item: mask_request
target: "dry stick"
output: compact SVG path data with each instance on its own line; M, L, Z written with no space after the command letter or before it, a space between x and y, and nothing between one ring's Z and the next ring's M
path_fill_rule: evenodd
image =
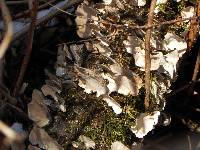
M60 11L69 15L72 16L76 17L78 15L75 15L66 11L65 11L54 5L49 2L47 2L48 5L55 8Z
M190 88L190 87L195 85L196 84L200 82L200 80L196 80L196 81L188 83L189 84L184 85L179 88L175 90L170 93L166 94L166 98L169 98L185 90Z
M187 51L191 51L190 50L192 47L197 35L198 30L198 26L199 20L195 18L193 18L190 22L189 33L188 31L187 42L187 47L188 45ZM200 14L200 2L199 0L195 7L195 15L193 16L198 16L199 18Z
M2 14L3 20L4 20L5 30L6 31L5 34L4 39L3 39L1 44L0 47L0 83L2 83L3 77L4 64L4 60L3 57L12 39L13 33L12 21L11 18L10 13L6 5L4 0L1 0L0 2L0 6Z
M17 104L17 99L16 99L10 95L10 93L3 88L1 84L0 86L0 90L1 94L3 94L7 99L10 104L15 105Z
M200 64L200 48L199 46L198 52L198 56L197 57L195 66L192 79L192 82L195 82L197 80L197 76L199 72ZM192 84L189 90L189 93L188 93L190 97L193 93L194 91L194 84Z
M36 24L36 26L42 25L41 24L46 22L55 17L62 12L58 11L60 10L55 10L50 12L49 11L48 15L44 16L39 19L37 19ZM69 8L73 6L82 2L84 1L82 0L71 0L68 2L66 2L60 7L59 8L64 10ZM13 40L16 40L17 39L28 31L29 27L30 26L25 26L22 30L14 34Z
M197 76L199 72L200 64L200 48L198 48L198 53L195 66L192 78L192 82L195 82L197 80ZM200 0L198 0L196 12L196 14L199 18L200 14ZM191 96L193 94L194 90L194 85L193 83L188 91L188 95ZM192 28L196 30L194 31L197 32L197 31L199 27L199 20L197 20L196 23L196 25ZM196 33L195 33L195 36L198 34ZM193 37L193 38L197 38L195 37Z
M19 140L19 136L12 128L8 127L5 123L0 120L0 131L8 138L11 143L12 143L12 142L17 140L18 141Z
M17 19L28 15L30 14L30 10L25 10L27 11L21 12L19 13L14 16L13 19ZM55 0L50 0L50 1L44 4L42 4L42 5L38 7L38 11L39 10L43 9L49 6L49 4L47 3L53 3L57 1Z
M17 1L6 1L7 6L8 5L12 5L23 4L27 4L29 2L26 0L20 0L22 1L19 0Z
M200 47L198 50L198 54L195 66L193 75L192 80L193 82L197 80L197 76L199 71L200 63Z
M192 80L193 82L197 80L197 76L199 71L200 63L200 47L198 50L198 54L195 66L193 75ZM200 0L198 0L197 8L196 10L196 14L199 18L200 14ZM197 33L198 23L199 25L199 21L200 20L196 21L196 25L197 23L196 27L196 31Z
M100 23L102 23L112 26L117 27L115 28L119 27L132 30L135 29L146 29L155 27L159 27L163 25L167 25L179 22L187 21L188 20L199 19L199 17L193 16L194 17L184 18L180 18L168 21L161 22L160 24L160 22L155 24L153 24L149 26L145 25L141 26L135 25L137 26L130 26L122 24L117 24L108 22L104 20L103 21L97 20L90 18L88 18L88 20L93 21ZM64 10L53 5L49 2L47 4L55 8L60 11L69 15L78 17L78 15L70 13L66 11L64 11ZM80 25L83 26L87 24L82 24L84 25Z
M152 28L148 28L150 29L147 29L145 37L145 89L146 93L144 102L145 110L148 110L150 101L150 84L151 86L150 77L150 70L151 66L150 51L150 44L151 32ZM148 17L147 27L152 26L154 14L154 10L156 5L156 0L152 0L151 3L150 9Z
M11 16L9 11L5 3L5 0L0 0L0 5L3 18L5 26L6 26L6 32L4 37L0 46L0 59L2 59L12 39L13 33L13 29Z
M18 93L23 80L24 75L30 58L32 50L32 46L33 40L34 32L36 25L37 12L38 4L37 0L29 0L32 2L31 15L31 23L29 28L27 44L27 51L24 57L20 71L20 73L15 86L13 92L13 96L16 96Z

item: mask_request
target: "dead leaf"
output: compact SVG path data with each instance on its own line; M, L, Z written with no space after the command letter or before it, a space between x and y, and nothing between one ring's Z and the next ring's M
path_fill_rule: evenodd
M79 77L79 81L78 85L83 88L84 88L84 91L89 94L93 92L96 92L96 96L98 97L100 96L108 93L108 89L107 88L104 80L101 76L97 74L93 71L89 69L79 67L75 67L75 71L76 71Z
M46 84L44 85L43 85L41 89L42 93L46 96L50 96L56 101L58 101L58 92L60 92L60 90L53 86L51 86Z
M43 95L40 91L35 89L36 90L33 90L32 96L32 100L28 105L28 114L29 118L35 122L38 126L42 127L48 125L50 121L50 114L49 114L47 106L44 103L44 99L45 99Z
M160 116L160 112L159 111L155 111L151 114L145 113L141 113L140 116L137 117L135 125L131 127L131 131L137 136L135 137L142 138L149 132L153 129L154 129L154 127L158 122L158 117Z
M116 142L113 142L111 146L111 150L130 150L130 149L119 141L114 141Z
M112 97L108 96L104 96L103 99L103 100L107 102L108 106L112 107L113 111L117 114L120 114L122 111L122 109L119 103L116 102Z
M40 128L36 126L34 126L30 133L29 138L30 143L33 145L38 145L41 149L50 150L64 150L56 141L51 138L45 130Z
M91 149L89 148L95 149L95 142L90 139L90 138L83 135L80 135L79 138L80 141L83 142L86 148L87 149Z

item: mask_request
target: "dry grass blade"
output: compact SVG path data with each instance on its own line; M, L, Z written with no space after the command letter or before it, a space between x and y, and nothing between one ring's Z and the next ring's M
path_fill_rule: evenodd
M0 46L0 59L2 59L12 39L13 33L12 19L11 18L10 13L5 3L5 0L1 0L0 3L1 10L5 26L6 30L5 35Z
M152 29L150 28L148 29L147 29L145 37L145 88L146 92L144 104L145 108L146 111L149 107L150 99L150 84L151 86L150 79L150 70L151 66L150 53L150 43L151 33ZM156 5L156 0L152 0L151 3L150 9L149 13L148 18L147 26L152 26L154 14L154 10Z

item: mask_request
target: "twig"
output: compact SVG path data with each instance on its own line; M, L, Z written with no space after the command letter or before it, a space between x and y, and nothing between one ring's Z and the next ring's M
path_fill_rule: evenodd
M6 4L9 5L14 5L23 4L27 4L29 2L26 0L19 0L17 1L6 1Z
M198 50L198 54L195 66L193 75L192 80L193 82L197 80L197 76L199 72L200 62L200 47Z
M12 39L13 33L12 19L11 18L10 13L5 3L5 0L0 0L0 5L3 18L5 26L6 26L6 30L5 35L0 46L0 59L2 59Z
M3 81L3 77L4 63L4 59L0 59L0 83L4 82Z
M200 80L197 80L193 82L189 82L188 84L184 85L179 88L175 90L170 93L166 94L166 98L170 98L170 97L175 95L178 94L178 93L190 88L191 86L195 86L196 84L200 82Z
M18 104L17 103L17 99L16 99L10 95L10 93L1 83L0 86L0 93L2 94L7 98L8 102L14 105Z
M108 25L113 26L117 28L123 28L128 30L126 31L131 31L135 29L147 29L156 27L160 27L164 25L168 25L173 24L179 22L188 21L186 20L198 19L199 21L199 17L195 16L194 17L184 18L180 18L168 21L166 21L162 22L149 25L150 26L146 25L138 26L139 25L131 26L121 24L117 24L106 22L108 21L104 21L92 20L95 21L101 23L107 24ZM93 19L89 19L91 20Z
M192 82L195 82L197 80L197 76L199 72L200 64L200 48L199 46L198 53L195 66L192 78ZM193 95L194 91L194 84L192 84L189 89L188 91L188 95L190 96Z
M167 25L175 23L184 21L188 20L192 20L194 18L199 19L196 17L190 17L192 18L177 19L169 21L162 22L158 24L153 24L152 26L148 27L147 25L141 26L130 26L128 27L124 25L114 24L111 25L121 26L120 27L124 26L124 28L129 28L127 32L129 32L129 35L131 35L130 32L131 34L132 30L141 29L147 29L155 27L158 27L163 25ZM57 44L60 45L67 44L67 45L71 44L75 44L80 43L89 42L99 40L103 38L103 39L109 37L115 36L115 34L111 35L110 35L99 37L91 37L77 41L73 41L65 43ZM110 22L109 24L111 24Z
M146 29L156 27L156 26L159 27L163 25L174 24L172 23L182 22L184 21L197 19L198 21L199 17L200 16L196 17L198 16L192 16L194 17L184 18L178 18L173 20L161 22L160 24L160 22L156 24L153 24L149 26L145 25L141 26L130 26L122 24L117 24L108 22L105 20L97 20L90 18L86 18L90 21L94 21L96 22L105 24L116 27L117 28L121 28L119 27L132 30L135 29ZM53 7L62 12L72 16L78 17L80 15L73 14L63 10L63 9L60 8L56 6L51 4L51 2L48 2L47 4ZM81 25L79 26L82 26L87 25L85 24Z
M175 23L184 21L193 19L194 18L200 19L197 17L192 17L190 18L178 19L162 22L158 24L154 24L150 26L145 26L147 25L141 26L128 26L124 25L116 24L109 23L105 21L99 21L99 22L111 25L117 27L122 27L128 32L132 32L132 30L137 29L145 29L152 28L158 26L158 27L163 25L167 25ZM65 10L66 9L67 9L82 2L84 0L75 0L77 1L73 1L67 2L60 7L58 7L59 9L56 8L56 10L51 11L48 15L41 18L37 19L36 25L38 26L47 21L56 16ZM22 30L16 33L15 34L13 40L15 40L17 39L28 31L28 26L25 26ZM63 10L63 11L59 11L62 10ZM98 20L93 20L96 21ZM49 5L48 3L47 5Z
M187 135L188 143L189 150L192 150L192 146L190 136L191 135Z
M145 98L144 102L145 110L148 110L150 101L150 84L151 86L150 77L151 60L150 57L150 44L151 32L152 28L148 28L146 32L145 39L145 92L146 90ZM154 10L156 5L156 0L152 0L151 3L150 9L148 17L147 27L152 26L154 14Z
M57 15L61 13L59 10L56 9L51 11L48 14L48 15L42 17L38 19L37 18L36 25L37 26L38 26L57 16ZM68 2L67 0L62 6L58 7L63 10L67 9L73 6L82 2L84 0L72 0ZM29 30L29 26L28 25L26 26L20 31L16 33L15 34L13 38L13 40L15 40L19 38L19 37L23 35Z
M200 64L200 46L198 49L198 53L196 61L194 70L192 78L192 82L195 82L197 80L197 76L199 72ZM197 24L190 26L195 30L191 32L192 36L193 39L188 39L193 41L189 41L192 42L188 44L192 44L188 46L192 46L194 40L195 40L197 33L197 32L199 25L199 19L198 21L196 20L194 20L190 21ZM197 1L196 15L199 17L200 15L200 0ZM188 94L189 96L193 95L194 89L194 85L191 85L190 89L188 90Z
M20 86L21 86L27 66L29 62L30 57L32 52L32 48L34 32L36 25L37 12L38 4L37 0L29 0L32 2L31 15L31 22L28 34L27 47L27 51L24 57L20 71L20 73L15 86L13 92L13 96L16 96L18 94Z
M17 19L22 17L30 15L30 10L25 10L27 11L21 12L19 13L14 16L13 15L13 19ZM38 7L38 11L39 10L43 9L49 6L50 5L47 3L51 3L51 4L57 1L55 0L50 0L50 1L46 3L41 5L41 6Z
M62 12L72 16L77 16L73 14L63 10L58 7L54 5L50 2L47 2L47 4L53 7Z
M188 45L187 51L190 51L191 47L192 47L197 35L198 30L199 26L199 20L195 18L193 18L190 22L190 26L187 38L187 47ZM198 1L195 7L195 13L194 17L195 16L199 17L200 15L200 1Z
M198 54L196 62L194 71L192 79L192 81L196 81L199 70L200 64L200 47L198 50ZM200 14L200 0L198 0L197 8L196 10L196 14L199 18ZM198 24L194 27L196 28L196 32L197 32L197 28L198 28L199 21L196 20L196 24ZM196 33L195 36L194 38L196 38Z
M5 124L5 123L0 120L0 131L7 137L10 142L11 143L15 141L20 141L21 139L19 135L12 129Z

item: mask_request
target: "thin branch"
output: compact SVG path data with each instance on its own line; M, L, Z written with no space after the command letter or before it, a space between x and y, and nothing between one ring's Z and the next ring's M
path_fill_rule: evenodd
M191 47L192 49L193 44L196 39L199 28L199 20L195 18L194 18L190 21L190 25L187 38L187 47L188 45L187 51L190 51ZM193 15L199 17L200 15L200 2L199 0L196 4L195 9L195 15Z
M13 15L13 19L17 19L22 17L26 17L26 16L30 15L30 10L25 10L25 11L18 13L14 16ZM51 0L48 2L39 6L38 9L39 10L43 9L49 6L49 4L47 3L51 3L51 4L56 2L56 0Z
M5 123L0 120L0 131L7 137L10 142L11 143L15 141L20 141L21 139L19 135L12 129L5 124Z
M5 35L0 46L0 59L2 59L12 39L13 33L13 29L11 16L9 11L5 3L5 0L0 0L0 5L3 18L6 30Z
M192 79L192 81L196 81L197 80L197 76L199 71L200 63L200 47L198 50L198 54L196 62L194 71ZM198 0L196 10L196 14L199 18L200 14L200 0ZM199 20L197 21L196 19L195 32L195 37L192 38L196 38L197 32L199 25Z
M146 92L144 104L145 108L145 110L148 110L150 102L150 88L151 84L150 79L150 70L151 66L150 51L151 51L150 48L150 43L151 33L152 28L148 28L146 32L145 39L145 90ZM152 0L151 3L150 9L148 17L147 27L152 26L154 14L154 10L156 6L156 0Z
M23 60L22 65L21 67L19 76L14 89L13 91L13 95L16 96L18 93L24 77L24 75L26 71L27 66L29 62L30 57L32 52L32 46L33 42L34 32L36 25L37 11L38 5L38 1L36 0L30 0L32 4L31 13L31 23L29 28L27 44L27 51Z
M191 135L187 135L188 143L189 150L192 150L192 146L190 136Z
M193 82L197 80L197 76L199 72L200 62L200 47L198 50L198 54L195 66L193 75L192 80Z
M6 4L9 5L14 5L23 4L27 4L29 2L26 0L19 0L17 1L6 1Z
M175 90L170 93L166 94L166 98L169 98L175 95L176 95L181 92L185 90L190 88L191 86L195 86L196 84L200 82L200 80L196 80L196 81L188 83L189 84L184 85L179 88Z
M60 10L55 9L54 11L54 9L52 10L46 15L42 17L37 19L36 24L36 26L38 26L46 22L55 17L62 12L58 11ZM61 2L63 3L62 6L58 7L63 10L64 10L69 8L82 2L84 0L73 0L69 1L69 2L65 0L67 2ZM29 30L29 26L27 24L23 29L18 32L14 34L13 40L15 40L19 38L19 37L23 35Z
M130 36L132 31L132 30L141 29L147 29L155 27L158 27L163 25L167 25L179 22L182 22L188 20L192 20L193 18L200 19L197 17L190 17L192 18L177 19L168 21L162 22L158 24L154 24L151 26L150 27L146 25L142 26L130 26L128 27L124 25L115 24L109 23L110 24L122 27L123 26L125 27L123 28L128 28L127 33L128 31ZM82 43L86 42L90 42L99 40L109 37L115 36L115 34L111 35L110 35L99 37L91 37L77 41L73 41L65 43L57 44L59 45L68 44L66 45L73 44Z
M68 15L76 17L76 15L68 12L62 9L61 9L58 7L52 4L51 2L47 2L48 5L53 7L60 11L61 12L62 12Z
M154 24L153 24L149 26L147 25L139 26L135 25L137 26L130 26L122 24L119 24L111 23L105 20L97 20L90 18L86 18L90 21L94 21L96 22L105 24L116 27L117 28L124 28L132 30L135 29L146 29L155 27L159 27L163 25L167 25L179 22L181 22L189 20L194 20L194 19L198 20L199 19L199 15L198 17L196 16L192 16L194 17L184 18L178 18L173 20L161 22ZM72 16L78 17L80 15L73 14L66 11L54 5L53 6L51 2L48 2L47 4L55 8L61 12L65 13ZM88 25L86 24L82 24L84 25L79 25L81 26Z
M16 105L17 103L17 99L16 99L10 95L10 92L6 89L4 85L0 84L0 93L4 95L7 99L10 104Z
M195 39L196 39L197 33L199 26L199 20L191 20L191 23L195 23L196 24L191 25L193 24L191 24L190 29L190 30L194 30L193 31L189 31L189 40L192 40L188 43L189 45L187 46L191 46L188 48L191 48ZM200 64L200 48L198 48L198 53L196 61L194 70L192 78L192 82L195 82L197 80L197 76L199 72ZM197 5L195 11L197 12L195 12L198 18L200 15L200 0L198 0L197 3ZM188 94L189 96L193 95L194 91L194 85L191 85L190 89L188 90Z

